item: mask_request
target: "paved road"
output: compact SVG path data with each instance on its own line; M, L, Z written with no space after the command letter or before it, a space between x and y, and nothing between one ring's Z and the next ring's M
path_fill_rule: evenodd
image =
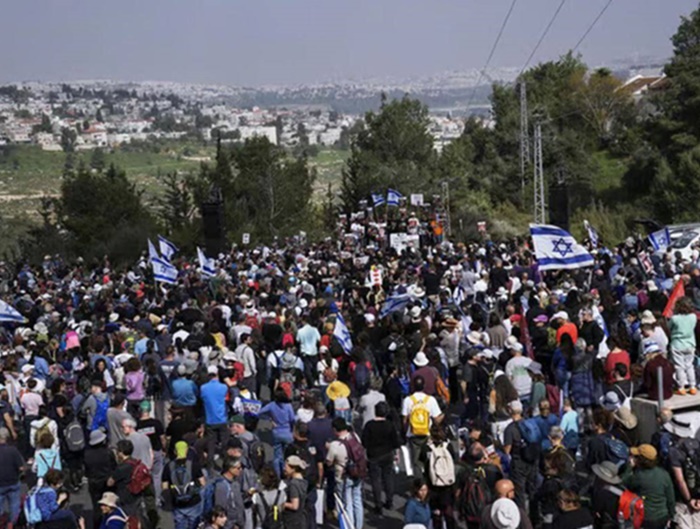
M403 525L403 510L410 485L409 481L403 473L397 476L397 494L394 502L397 508L390 513L385 510L381 518L372 513L373 504L371 490L367 483L365 489L365 522L364 527L372 529L401 529ZM71 504L76 511L83 513L86 519L86 528L91 528L93 511L90 498L87 492L87 486L83 486L81 492L71 495ZM257 431L263 441L269 444L271 424L266 421L260 421ZM174 529L171 513L160 510L161 518L158 529ZM337 527L337 522L327 522L323 527ZM268 445L267 456L272 461L272 447Z

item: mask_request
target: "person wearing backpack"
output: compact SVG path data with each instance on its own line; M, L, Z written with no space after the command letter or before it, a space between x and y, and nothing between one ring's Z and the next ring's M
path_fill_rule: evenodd
M56 406L56 419L59 429L61 452L64 463L66 478L66 487L73 492L78 492L81 488L83 476L83 460L86 443L85 432L83 426L78 419L67 399L62 395L56 395L54 399Z
M508 407L510 411L512 421L504 430L504 451L511 456L510 477L516 487L516 494L518 503L521 507L527 505L527 499L535 493L539 459L541 447L540 431L533 419L524 420L522 415L523 411L523 404L517 400L509 403Z
M294 410L287 395L283 389L279 388L274 392L274 400L263 407L259 413L259 418L267 418L271 419L274 425L272 430L274 458L274 466L280 476L282 475L284 460L284 450L293 440L293 428L295 421L295 417Z
M54 442L52 447L57 451L60 451L60 446L58 426L56 422L48 417L48 411L46 406L42 405L39 407L38 418L30 422L30 443L33 449L36 447L38 441L44 434L48 433L53 436Z
M172 508L175 529L195 529L202 513L201 496L200 492L205 483L205 479L198 461L196 457L192 458L188 457L189 453L189 447L185 441L179 441L175 447L176 457L163 467L162 488L167 497Z
M623 482L626 487L644 499L644 521L642 527L646 529L660 529L666 527L675 514L675 496L672 481L667 471L658 466L658 454L655 448L647 443L631 449L632 456L629 467L623 476Z
M367 457L360 440L355 433L350 431L346 421L341 418L334 418L333 425L335 439L330 443L326 457L326 465L334 468L336 483L336 494L343 499L351 524L355 527L363 527L364 515L364 509L362 497L362 491L363 481L367 474Z
M121 440L117 442L116 453L117 465L107 480L107 487L113 490L120 499L122 507L128 516L134 518L143 518L143 499L147 488L151 486L150 474L148 479L138 473L143 467L143 463L132 458L134 447L130 440Z
M85 417L86 425L89 433L101 427L105 432L108 428L107 415L107 411L109 407L109 396L103 392L103 382L100 378L95 378L91 381L90 394L85 400L81 407L80 415Z
M266 466L260 471L259 480L260 486L263 490L257 490L252 498L254 519L253 522L253 527L263 529L274 529L275 526L279 527L281 523L283 506L287 501L286 488L286 484L280 480L275 471L271 466Z
M463 476L457 494L457 503L460 507L460 516L466 523L468 529L479 529L481 522L481 516L484 509L492 500L496 482L503 479L503 474L497 466L491 463L487 451L479 441L474 441L469 447L466 455L467 471Z
M430 492L430 504L433 515L433 527L443 527L443 521L448 529L453 529L456 525L454 514L454 491L456 479L455 466L455 456L452 452L447 436L441 425L436 424L431 427L431 435L421 454L421 460L424 465L424 475L428 476L428 481Z
M284 451L285 460L292 455L297 456L303 460L306 464L305 478L308 484L308 488L305 508L307 512L307 518L309 529L316 529L315 506L317 498L317 487L321 471L319 467L323 465L323 460L318 458L314 448L309 445L308 432L308 427L307 423L299 421L295 424L293 435L294 440Z
M421 450L428 440L431 426L435 423L440 424L444 417L436 398L425 393L424 388L425 380L419 375L413 379L414 393L404 398L402 405L402 414L411 456L411 463L416 477L422 477L422 468L420 461Z
M68 498L68 493L61 491L63 484L63 474L58 470L51 469L47 472L44 478L44 482L41 486L31 490L24 501L24 510L27 523L33 525L40 525L76 528L79 526L84 527L84 522L79 522L72 510L68 509L66 505Z
M37 443L32 469L35 473L40 483L43 483L43 478L48 471L52 469L62 471L62 464L60 452L53 448L54 442L54 438L49 432L42 434Z
M676 494L675 521L678 527L685 528L700 527L700 442L693 437L691 425L673 416L665 425L666 429L665 434L673 437L668 448L668 454L666 459L667 467L670 472Z
M307 529L309 520L307 520L308 512L306 505L306 499L308 488L308 484L304 478L304 474L308 467L306 462L299 457L293 455L286 458L285 462L284 471L286 488L285 490L287 498L283 505L281 524L274 524L275 520L269 522L269 516L264 520L269 523L263 529L276 529L282 527L285 529ZM358 525L354 527L362 527L362 525Z

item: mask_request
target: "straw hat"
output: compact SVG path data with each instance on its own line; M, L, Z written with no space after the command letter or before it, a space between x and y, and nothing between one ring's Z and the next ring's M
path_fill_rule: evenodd
M351 392L349 387L345 383L336 380L329 385L326 390L326 394L330 400L334 401L339 398L345 398L349 397Z
M633 429L638 425L638 420L636 416L625 406L621 406L614 412L615 418L618 422L622 424L625 428L629 429Z

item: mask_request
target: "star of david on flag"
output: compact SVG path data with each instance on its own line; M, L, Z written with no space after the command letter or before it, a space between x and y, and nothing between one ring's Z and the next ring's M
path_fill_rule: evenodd
M531 224L530 229L539 269L543 271L565 269L574 269L594 265L594 258L583 246L579 245L571 234L561 228L551 225L541 225Z

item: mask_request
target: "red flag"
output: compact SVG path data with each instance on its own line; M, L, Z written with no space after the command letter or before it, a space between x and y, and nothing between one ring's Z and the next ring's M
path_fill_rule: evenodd
M670 318L673 314L676 302L682 297L685 296L684 283L682 277L676 284L670 296L667 304L663 312L663 317Z

